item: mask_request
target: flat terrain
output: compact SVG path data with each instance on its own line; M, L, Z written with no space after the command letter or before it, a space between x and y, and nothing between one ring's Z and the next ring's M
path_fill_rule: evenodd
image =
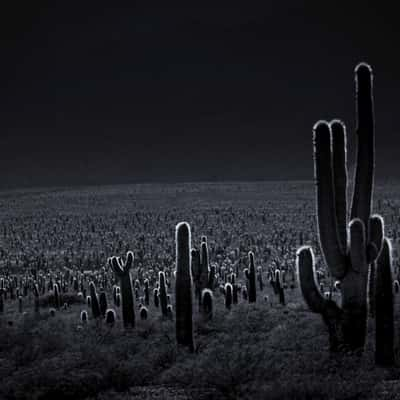
M243 273L248 251L253 251L263 274L265 287L257 292L257 304L250 304L240 296L239 303L228 310L224 307L224 297L218 287L214 291L214 314L211 321L206 321L194 306L196 353L192 354L175 346L174 320L164 319L151 299L148 319L142 322L137 314L137 328L127 331L122 328L120 311L116 306L117 322L112 328L92 320L87 304L75 294L68 307L51 318L48 306L41 306L40 316L34 315L32 294L24 295L22 312L18 311L18 300L6 300L4 313L0 317L0 399L53 399L58 397L76 399L153 399L157 398L298 399L399 399L400 371L396 368L387 370L373 367L373 343L370 338L363 357L352 355L339 359L329 355L327 333L319 315L312 314L303 302L299 289L287 282L286 305L280 305L267 279L268 268L293 271L297 248L302 244L312 245L317 254L317 265L323 274L325 269L319 254L316 231L314 187L312 182L237 182L231 183L146 184L96 187L6 191L0 193L0 276L10 274L22 276L35 267L50 276L68 269L81 272L107 270L107 257L133 251L135 255L134 281L142 271L150 277L159 269L173 271L175 258L175 225L181 221L189 222L192 232L192 246L199 247L201 235L206 235L210 254L210 263L237 271L238 283L245 284ZM400 185L378 183L375 188L374 211L384 215L387 236L392 239L395 273L399 272ZM89 311L89 322L82 325L79 316L82 309ZM174 305L173 283L169 290ZM107 293L108 301L112 304L111 293ZM373 333L373 320L368 329ZM396 306L398 320L400 311Z

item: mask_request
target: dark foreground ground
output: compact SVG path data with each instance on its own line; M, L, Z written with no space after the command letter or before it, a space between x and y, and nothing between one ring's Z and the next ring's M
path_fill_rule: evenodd
M0 399L281 399L400 399L400 368L385 369L375 368L373 360L373 343L370 338L363 357L351 355L340 359L329 355L327 334L320 317L309 312L303 302L298 287L286 290L286 306L280 306L270 286L266 285L263 291L258 291L256 305L242 300L230 310L225 309L223 296L215 290L215 311L212 321L206 321L196 312L194 317L196 348L195 355L175 346L174 321L161 319L160 310L150 303L148 321L138 321L135 330L124 331L119 318L112 328L91 320L86 325L80 322L79 313L88 306L75 298L67 309L58 311L54 317L49 316L48 309L42 307L40 317L33 315L32 299L24 298L24 310L19 314L17 302L7 302L0 320ZM48 262L47 267L61 268L67 254L69 263L87 268L96 266L96 258L103 266L108 256L125 252L126 248L141 249L141 263L149 269L153 263L174 259L174 230L177 222L185 220L191 224L194 244L198 242L201 234L206 234L211 247L224 243L223 250L226 254L236 247L254 251L257 262L263 269L270 263L293 264L296 250L301 240L316 247L313 187L311 183L279 182L275 183L253 183L119 186L55 190L17 191L0 193L0 246L2 253L1 268L22 268L25 253L32 259L40 253ZM395 264L397 269L400 186L385 184L376 187L375 209L384 215L387 226L387 236L394 238ZM396 306L397 319L400 311Z

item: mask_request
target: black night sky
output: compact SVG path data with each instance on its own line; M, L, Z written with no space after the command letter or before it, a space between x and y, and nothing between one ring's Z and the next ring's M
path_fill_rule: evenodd
M398 106L400 59L398 14L388 4L371 6L363 2L288 1L284 2L204 2L186 1L179 6L174 2L133 1L128 8L110 2L104 7L101 2L31 1L28 6L12 1L12 6L1 5L0 128L0 186L49 185L134 182L139 181L312 179L312 125L319 119L343 118L351 135L355 126L353 69L358 61L367 61L374 67L377 146L377 175L382 178L397 178L399 169Z

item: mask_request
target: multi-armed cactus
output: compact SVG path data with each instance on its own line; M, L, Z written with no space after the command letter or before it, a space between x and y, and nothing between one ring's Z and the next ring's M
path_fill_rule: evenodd
M250 250L249 255L249 267L244 271L246 277L248 281L248 299L249 303L257 302L256 301L256 272L254 262L254 254Z
M108 260L109 265L113 270L116 276L120 282L120 287L122 302L122 314L124 327L126 328L135 326L135 320L134 301L132 283L130 272L130 270L133 266L134 258L133 252L129 251L128 250L125 263L120 257L113 257Z
M203 290L208 287L212 289L211 285L213 284L213 276L210 281L209 270L209 261L207 240L206 236L203 236L201 242L201 250L193 249L191 251L192 262L192 266L191 266L194 285L195 287L195 296L198 300L199 311L201 310L201 306L202 296L201 295Z
M376 335L375 358L376 364L383 366L392 366L395 360L394 351L394 292L393 294L394 284L391 255L391 246L389 241L385 238L382 251L377 261L376 280Z
M188 223L182 222L177 225L176 230L176 272L175 295L175 299L176 303L175 307L176 311L176 338L179 345L187 346L192 353L194 351L194 347L192 305L192 287L191 264L191 250L190 252L191 242L190 227Z
M371 216L374 172L374 127L372 81L372 71L368 65L361 63L356 68L357 135L358 137L354 189L350 214L350 222L348 226L346 138L345 127L340 121L335 120L330 123L319 121L314 128L314 160L317 195L317 214L320 246L326 263L333 278L339 281L342 301L340 307L330 299L325 299L319 291L316 275L314 259L311 248L303 247L298 251L297 262L300 284L303 295L311 310L321 314L329 329L331 350L346 348L354 350L363 348L365 343L368 311L367 290L370 265L378 258L383 242L383 222L380 216Z

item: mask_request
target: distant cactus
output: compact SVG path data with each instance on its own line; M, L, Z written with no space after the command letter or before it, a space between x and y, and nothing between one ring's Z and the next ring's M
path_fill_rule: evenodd
M140 315L141 320L147 320L148 316L148 309L144 306L143 305L140 309L139 313Z
M129 251L128 250L125 263L120 257L113 257L108 260L108 264L113 270L116 276L120 282L120 288L122 300L122 315L124 327L126 328L135 326L135 321L134 300L131 276L130 274L130 270L133 266L134 258L133 252Z
M300 284L303 295L311 310L321 313L330 333L331 350L349 349L354 350L362 350L365 346L368 309L367 289L370 266L378 257L382 247L383 229L383 219L378 216L371 216L374 167L374 120L372 86L372 72L368 65L361 63L356 68L357 127L358 145L354 189L350 214L351 222L347 225L347 179L346 136L344 124L336 120L329 123L321 121L314 126L314 140L315 172L317 188L317 211L320 246L326 263L333 278L340 281L342 303L340 308L332 300L324 299L319 290L315 276L315 266L311 249L303 247L298 251L297 260Z
M192 353L194 351L194 347L192 305L192 288L191 265L191 251L190 253L191 240L190 227L188 223L182 222L177 225L176 230L176 274L175 293L176 331L176 338L179 345L187 346Z
M86 324L88 320L88 315L86 310L82 310L80 314L80 319L83 324Z
M193 280L195 288L195 296L198 301L199 310L201 310L202 291L206 288L213 283L213 279L208 275L210 274L209 267L209 260L207 240L205 236L203 236L201 242L200 251L196 249L192 249L191 252L192 265L191 267Z
M276 285L279 298L279 302L281 305L285 305L285 297L284 286L282 282L281 272L280 270L276 270L275 273L275 283Z
M167 292L165 280L165 274L163 271L159 271L159 298L162 314L165 317L169 316L168 315L167 310L168 303L167 296Z
M157 309L159 306L159 291L156 287L153 291L153 294L154 304Z
M262 276L262 269L263 268L259 267L257 269L257 279L259 284L259 288L262 293L264 286L264 284Z
M144 302L146 306L148 306L150 302L149 286L149 282L147 278L144 282Z
M116 314L114 310L112 309L107 309L105 313L105 321L108 326L114 326L114 325L116 321Z
M393 282L393 276L391 254L391 246L389 240L385 239L382 251L377 261L376 280L376 334L375 361L377 365L384 366L393 366L395 361L394 348L394 305Z
M57 310L60 309L61 303L60 293L58 284L56 282L53 287L53 302L54 306Z
M39 288L37 284L35 284L33 290L34 288L34 310L36 314L38 314L40 310L40 297Z
M173 319L173 309L171 304L168 304L167 309L167 318L171 320Z
M211 320L213 315L213 294L211 290L209 289L204 289L202 293L202 313L205 318Z
M101 316L101 312L100 308L99 301L96 290L96 286L92 280L89 285L90 297L90 304L92 312L93 318L98 318Z
M22 313L23 311L23 298L22 296L18 296L18 307L19 313Z
M228 283L225 284L225 307L230 310L233 302L233 291L232 284L228 282Z
M103 290L100 294L99 299L99 301L100 311L103 318L105 317L107 309L108 309L107 299L106 294Z
M253 303L256 302L256 272L254 262L254 254L250 250L249 255L249 267L244 271L246 277L248 281L248 299L249 303Z

